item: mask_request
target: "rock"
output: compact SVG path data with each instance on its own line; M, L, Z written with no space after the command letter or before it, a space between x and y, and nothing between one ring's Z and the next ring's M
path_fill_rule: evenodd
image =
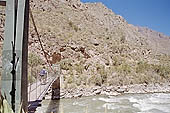
M83 96L92 96L94 94L90 92L85 92L84 91Z
M67 95L66 98L72 98L74 96L70 95Z
M109 96L111 94L109 92L103 91L101 94Z
M102 87L98 86L95 86L92 88L92 92L96 91Z
M60 47L60 52L64 52L66 49L62 47L61 49Z
M85 48L84 47L80 47L79 50L83 55L85 52Z
M116 92L111 92L110 91L109 96L116 96L121 94L117 92Z
M99 95L101 92L101 90L99 89L93 92L97 95Z
M99 44L99 41L96 39L92 39L90 40L91 44L92 44L96 46L100 45Z
M62 97L67 93L64 92L60 92L60 97Z
M79 94L75 94L74 97L82 97L84 95L81 93L77 93Z
M85 51L83 54L86 59L91 58L90 55L88 55Z
M67 70L61 70L63 72L61 73L65 75L69 73L68 72Z
M123 93L127 90L125 88L122 88L115 90L119 93Z
M113 86L108 86L110 87L106 87L105 91L108 92L112 91L113 90Z

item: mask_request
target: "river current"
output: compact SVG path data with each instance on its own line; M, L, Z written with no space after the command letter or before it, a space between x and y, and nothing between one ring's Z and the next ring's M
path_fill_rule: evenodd
M43 100L42 105L41 107L37 108L37 109L36 113L170 113L170 94L162 93L157 93L153 94L126 94L118 96L98 96L84 97L75 99L61 99L57 101L58 100Z

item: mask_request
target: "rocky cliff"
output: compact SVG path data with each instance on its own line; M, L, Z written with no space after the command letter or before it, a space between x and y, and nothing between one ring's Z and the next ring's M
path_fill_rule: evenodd
M32 12L45 53L45 56L40 46L35 29L30 18L29 54L30 54L42 61L40 65L47 65L45 57L46 56L51 64L51 65L60 64L61 70L61 74L63 78L63 87L70 88L75 88L81 86L100 85L121 85L141 83L168 82L170 77L169 64L169 53L170 38L161 34L146 28L138 27L127 23L125 19L121 16L116 14L101 3L83 3L78 0L31 0L31 12ZM41 66L37 65L34 67L38 68Z

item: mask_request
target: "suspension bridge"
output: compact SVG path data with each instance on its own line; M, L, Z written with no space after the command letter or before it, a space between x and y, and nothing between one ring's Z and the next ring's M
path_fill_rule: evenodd
M48 79L47 77L46 84L42 84L42 81L36 80L36 82L32 84L28 85L28 109L29 113L34 113L37 107L38 107L42 104L40 102L43 100L46 94L50 89L50 87L51 89L54 82L55 82L57 78L55 77L49 77ZM53 98L52 96L51 98Z
M3 40L2 64L1 90L1 92L4 96L6 95L7 100L14 112L18 112L19 105L22 103L22 108L23 108L25 112L33 113L35 111L36 107L40 105L40 103L49 89L50 89L54 82L59 82L60 84L59 72L58 70L56 74L56 69L53 68L48 59L45 53L46 53L44 49L35 23L34 18L29 5L29 0L0 0L0 5L4 7L5 7L5 34ZM28 81L28 39L29 23L29 19L31 19L42 51L46 60L48 66L51 70L51 73L53 73L53 76L48 76L46 82L46 84L42 84L42 82L36 76L36 79L34 83L29 84ZM52 97L53 99L56 95L54 89L52 89ZM58 89L60 89L59 86Z

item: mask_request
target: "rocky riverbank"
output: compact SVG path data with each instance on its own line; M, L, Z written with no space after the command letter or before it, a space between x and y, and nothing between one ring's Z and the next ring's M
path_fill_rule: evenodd
M137 84L133 85L119 86L95 86L87 88L84 87L75 89L61 89L60 91L60 98L77 98L84 96L91 96L100 95L115 96L123 94L127 94L144 93L170 93L170 83L156 83L154 84ZM51 91L50 89L46 95L45 99L51 99ZM55 97L58 98L59 98L59 97Z

